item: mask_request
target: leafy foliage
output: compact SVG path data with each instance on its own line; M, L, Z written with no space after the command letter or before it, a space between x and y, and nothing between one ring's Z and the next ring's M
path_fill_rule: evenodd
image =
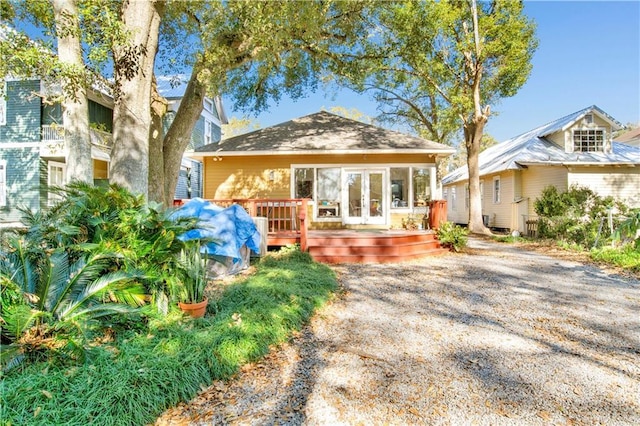
M179 259L180 271L180 279L177 285L177 295L180 301L186 303L197 303L204 300L204 291L207 284L207 258L201 254L201 244L199 240L197 241L190 241L185 244L185 248L181 251Z
M634 247L640 250L640 209L634 209L629 213L629 217L621 222L614 234L614 240L619 241L625 241L623 240L631 241Z
M597 241L602 242L612 237L612 228L616 227L620 215L624 215L628 211L628 207L623 203L615 200L611 197L601 197L589 188L573 185L566 191L560 193L554 185L546 187L539 198L534 201L534 209L539 216L538 233L540 237L566 241L586 247L592 247ZM609 216L611 216L611 227L606 224Z
M447 247L456 252L460 252L467 245L467 241L468 230L451 222L446 221L441 224L437 231L438 238L442 246Z
M273 346L284 342L307 321L312 312L326 301L337 287L335 275L326 265L314 263L308 254L291 247L258 263L256 273L229 285L217 301L211 304L216 313L201 320L185 323L181 315L173 315L150 321L148 332L124 334L105 344L92 358L92 363L67 368L58 365L32 364L19 371L14 370L4 377L0 404L11 409L5 411L3 420L15 424L60 424L77 425L150 424L167 408L194 397L202 388L215 380L228 378L245 363L254 361L268 352ZM41 408L34 414L35 406Z
M131 313L130 305L139 306L144 303L144 288L134 281L142 275L119 271L107 272L108 260L114 254L98 252L71 263L67 251L58 248L52 252L29 252L25 240L16 238L10 241L9 252L1 254L0 275L3 289L19 290L24 302L10 304L2 309L3 336L11 343L2 347L2 367L12 366L17 359L36 356L44 352L61 354L73 358L83 358L85 329L93 320L107 315Z

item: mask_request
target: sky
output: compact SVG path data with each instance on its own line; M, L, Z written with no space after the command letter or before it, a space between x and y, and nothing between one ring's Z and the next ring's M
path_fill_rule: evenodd
M594 104L623 124L640 122L640 0L628 1L525 1L525 14L536 22L539 45L532 62L533 68L527 83L513 97L504 99L497 105L492 105L492 115L485 130L500 142ZM315 93L294 102L286 98L253 119L263 128L337 106L356 110L375 118L377 105L368 94L360 95L345 89L324 91L320 88ZM241 117L242 113L233 111L233 104L227 99L225 105L228 117Z

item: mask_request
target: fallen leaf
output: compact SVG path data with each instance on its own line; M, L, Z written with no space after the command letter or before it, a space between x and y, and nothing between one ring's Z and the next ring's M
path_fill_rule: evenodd
M52 395L49 391L45 390L40 390L42 394L48 398L48 399L52 399Z
M537 413L537 416L546 421L548 421L551 419L551 415L549 412L542 410Z

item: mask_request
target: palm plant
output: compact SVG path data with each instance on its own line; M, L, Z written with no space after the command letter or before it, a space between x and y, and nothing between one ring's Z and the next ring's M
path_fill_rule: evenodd
M204 293L207 282L207 272L206 267L207 259L201 253L201 244L199 240L196 240L187 242L180 255L180 262L181 278L179 283L175 283L179 286L178 296L181 302L186 303L198 303L204 300Z
M3 344L0 351L3 369L17 364L26 356L33 356L50 351L63 353L74 358L82 358L84 354L86 328L96 320L108 315L131 313L144 303L144 289L140 282L144 275L139 272L124 271L106 272L111 260L116 255L106 252L96 252L73 261L65 250L57 249L50 252L30 249L24 239L12 238L9 242L9 251L0 254L0 280L3 292L16 291L23 297L19 302L2 307L0 319L3 330Z
M89 252L104 250L117 253L121 256L111 258L111 270L144 271L146 278L144 283L153 303L164 313L168 308L169 291L179 264L177 257L185 245L178 237L196 226L196 218L171 218L172 212L154 203L146 204L143 198L132 194L120 186L113 184L106 188L95 187L82 182L73 182L62 188L53 188L62 198L47 211L35 213L24 210L24 221L28 228L25 236L34 246L39 245L51 250L64 246L72 262Z

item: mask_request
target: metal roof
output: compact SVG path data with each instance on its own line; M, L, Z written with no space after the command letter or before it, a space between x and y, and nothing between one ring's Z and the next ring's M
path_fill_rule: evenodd
M431 154L447 156L456 152L452 147L417 137L348 119L328 112L322 111L285 122L198 148L194 153L206 155L251 155L345 153L408 153Z
M594 113L611 124L613 130L620 129L622 125L595 105L586 108L546 124L508 140L493 146L480 153L479 160L480 176L492 174L508 170L522 169L529 165L574 165L578 164L589 165L640 165L640 150L636 147L613 142L611 152L578 152L568 153L544 137L565 130L589 113ZM443 177L443 184L455 182L468 179L468 171L466 165L455 170Z

